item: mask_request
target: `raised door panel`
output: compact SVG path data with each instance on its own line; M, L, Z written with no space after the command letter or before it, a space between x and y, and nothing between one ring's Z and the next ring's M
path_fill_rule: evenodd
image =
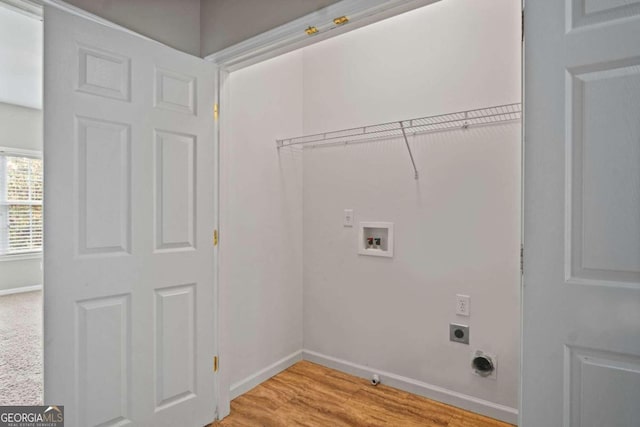
M156 412L195 397L196 393L196 338L195 334L196 322L196 284L189 284L156 290L155 298L155 328L156 332L155 353Z
M195 178L196 136L165 131L156 131L155 148L155 168L156 172L155 191L156 204L155 209L155 232L156 250L161 251L192 250L195 246L195 205L196 183Z
M129 125L84 117L77 117L77 171L78 191L77 198L79 221L78 251L80 255L103 254L126 254L130 252L131 242L131 134Z
M155 68L155 107L192 115L196 115L197 82L195 77L159 68Z
M605 68L600 63L595 70L582 70L572 75L571 96L571 136L568 141L571 176L569 194L571 205L567 222L571 231L569 281L587 280L594 284L617 284L640 287L640 185L640 123L637 119L637 113L640 109L640 68L636 65Z
M78 47L78 74L77 91L97 96L116 99L124 101L130 101L131 69L131 62L128 57L93 47L82 45Z
M634 15L640 14L640 0L565 0L568 2L570 11L570 21L567 26L569 30L583 26L596 24L618 19L627 18Z
M640 396L640 357L627 355L606 351L575 347L567 347L566 361L568 365L566 370L567 382L570 386L566 388L565 401L569 406L567 427L627 427L634 426L640 418L640 408L633 399L621 398L621 396L630 397Z
M77 392L77 406L79 425L109 427L132 425L129 419L129 405L131 381L130 372L131 332L130 300L129 295L121 295L78 302L76 306L76 338L77 346L76 363L78 387Z

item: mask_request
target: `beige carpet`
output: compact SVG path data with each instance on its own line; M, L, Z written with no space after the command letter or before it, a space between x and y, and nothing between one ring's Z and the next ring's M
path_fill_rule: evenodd
M43 390L42 365L42 291L9 295L0 297L0 405L41 405Z

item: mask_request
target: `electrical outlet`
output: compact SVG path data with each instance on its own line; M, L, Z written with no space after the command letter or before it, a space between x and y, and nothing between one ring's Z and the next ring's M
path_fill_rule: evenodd
M470 316L470 297L467 295L456 294L456 313L457 315L466 316Z
M344 211L343 222L343 226L346 227L353 227L353 210L351 209L345 209Z
M452 323L450 326L450 341L469 345L469 326L465 325L456 324Z

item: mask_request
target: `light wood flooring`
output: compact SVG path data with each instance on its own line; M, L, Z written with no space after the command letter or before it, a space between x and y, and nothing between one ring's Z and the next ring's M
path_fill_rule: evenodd
M241 396L231 401L231 414L223 420L215 423L209 427L306 426L312 427L367 426L391 426L395 427L414 426L441 427L511 427L511 425L421 397L380 384L375 387L365 380L306 361L301 361Z

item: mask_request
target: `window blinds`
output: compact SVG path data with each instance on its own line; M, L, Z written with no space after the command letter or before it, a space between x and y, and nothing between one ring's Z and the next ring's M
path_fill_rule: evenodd
M42 247L43 233L42 199L43 192L42 160L37 158L23 157L0 154L0 255L20 254L41 251Z

